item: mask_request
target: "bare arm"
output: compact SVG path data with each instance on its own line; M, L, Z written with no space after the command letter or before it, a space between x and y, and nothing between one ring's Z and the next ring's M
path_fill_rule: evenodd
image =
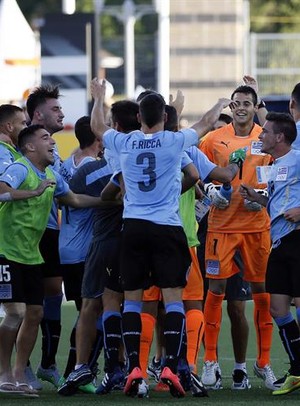
M255 91L257 95L258 101L258 106L261 102L261 101L258 90L258 84L255 78L248 75L245 75L243 78L245 85L252 87ZM267 107L261 107L257 110L256 114L260 125L263 126L266 120L266 116L268 112L269 111L265 108Z
M109 207L112 205L120 205L121 203L122 202L116 200L112 201L103 201L100 196L98 197L91 196L83 194L76 194L74 193L70 190L66 195L59 197L58 198L59 203L62 205L67 205L76 208L102 207Z
M217 166L211 171L209 175L209 179L212 181L217 181L223 183L229 183L234 179L237 174L239 170L239 166L238 165L234 163L235 164L230 164L226 167L221 167Z
M190 163L183 168L182 171L184 175L182 179L182 187L181 194L185 192L195 185L199 179L199 173L196 167L193 163Z
M174 99L172 94L170 94L169 99L169 104L175 108L179 119L184 107L184 96L181 90L177 90L176 98Z
M120 196L120 189L117 185L110 181L104 188L101 193L101 197L103 201L106 201L113 200Z
M199 141L207 132L209 132L210 131L216 121L218 120L219 116L223 109L231 105L232 104L234 104L232 100L224 98L220 98L218 102L208 111L204 114L200 120L194 124L191 128L195 129L198 134Z
M48 179L46 179L41 182L37 189L33 190L28 190L14 189L4 182L0 182L0 201L6 201L23 200L28 199L39 196L42 194L47 187L51 187L55 186L55 181Z
M103 79L101 84L98 79L99 78L94 78L91 82L91 94L94 100L94 102L91 114L91 128L93 132L96 136L102 137L105 131L109 129L105 122L104 105L104 100L106 88L106 83Z

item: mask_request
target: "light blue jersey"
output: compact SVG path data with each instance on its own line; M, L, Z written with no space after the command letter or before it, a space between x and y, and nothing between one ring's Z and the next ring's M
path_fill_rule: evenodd
M194 129L187 129L177 132L162 131L152 134L145 134L140 131L134 131L128 134L120 133L115 130L111 129L104 133L104 146L114 154L119 155L121 169L124 180L126 192L124 199L124 218L142 219L165 225L181 225L179 213L179 198L181 191L181 163L183 151L198 143L198 135Z
M299 120L296 124L297 132L297 136L295 140L292 144L292 148L298 150L300 150L300 122Z
M61 226L59 236L59 252L61 264L72 264L84 262L92 237L94 208L86 208L78 209L67 206L63 206L62 211ZM69 184L73 176L81 166L88 162L95 161L95 158L89 156L83 158L77 166L72 155L61 165L60 172L66 182ZM76 193L83 193L85 192L72 189Z
M199 150L199 148L195 146L192 146L186 151L188 155L192 160L193 163L196 167L200 175L200 178L205 182L209 182L209 175L213 169L217 167L217 165L210 161L207 157L203 152Z
M300 222L295 223L285 220L284 213L291 208L300 207L300 151L299 151L293 149L285 155L275 160L271 168L270 175L268 182L268 189L269 199L267 207L271 220L271 237L274 244L279 239L293 231L296 227L300 225Z
M23 164L18 162L15 162L9 166L5 172L0 176L0 181L7 183L11 188L18 189L20 185L24 182L27 176L28 171L27 167ZM63 179L60 174L55 171L53 171L56 179L56 183L55 187L54 196L58 197L66 195L69 191L69 187L67 183ZM46 173L41 171L37 168L25 157L23 157L27 160L34 171L38 176L42 180L46 179Z

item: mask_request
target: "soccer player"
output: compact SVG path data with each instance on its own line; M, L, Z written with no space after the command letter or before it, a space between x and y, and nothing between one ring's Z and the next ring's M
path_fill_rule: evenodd
M181 153L191 145L195 145L217 119L221 111L231 103L228 99L222 99L191 128L176 133L164 132L165 110L165 102L159 94L151 94L142 99L139 109L139 118L141 122L141 131L135 131L127 135L106 127L103 111L103 103L105 92L105 81L101 83L95 78L90 85L94 102L92 113L92 129L98 135L103 137L104 146L120 157L120 163L126 191L124 199L124 223L121 252L121 272L124 282L125 299L122 320L124 342L129 362L129 373L124 390L125 394L133 396L137 394L138 386L142 379L142 374L139 364L139 349L141 329L141 310L143 289L148 278L150 269L154 284L161 288L166 310L165 334L166 342L166 363L161 375L161 380L169 385L171 394L176 397L183 397L185 393L176 374L179 354L181 349L185 319L183 304L181 299L182 289L186 283L186 273L191 261L186 239L178 213L178 201L181 189L181 176L180 171Z
M242 183L240 191L243 198L266 206L271 219L271 229L272 249L269 257L266 276L266 289L271 295L270 313L278 327L281 340L290 362L290 369L281 387L273 391L273 395L283 395L300 388L300 337L299 326L290 311L291 298L294 298L297 318L299 321L300 309L300 287L299 273L300 255L299 251L300 235L300 211L299 204L300 182L300 152L292 148L297 135L296 125L290 115L283 113L270 113L266 115L266 120L259 138L262 143L260 151L271 155L274 161L268 176L268 197L260 195L246 183Z
M76 309L80 311L82 302L81 295L81 290L85 259L91 242L93 225L94 212L93 208L78 209L66 206L63 206L62 211L59 238L59 252L62 269L64 286L64 291L67 301L71 300L75 301ZM92 131L90 125L90 116L82 116L76 122L74 128L75 135L79 143L79 147L72 153L70 157L63 162L60 168L60 173L65 181L68 183L72 191L76 193L85 193L81 186L77 187L76 183L71 182L74 175L80 167L86 163L95 161L102 150L102 144ZM70 335L70 345L69 354L62 381L65 380L74 368L76 361L76 344L75 339L76 333L77 317ZM93 354L94 362L91 367L93 370L97 368L96 362L103 345L102 322L101 316L97 323L97 331L96 340L99 342L94 344L95 353ZM80 389L93 393L96 388L92 385L88 385Z
M254 303L254 322L256 330L257 344L257 359L254 365L254 373L265 381L265 386L271 389L276 389L276 379L270 365L270 353L272 337L272 321L269 311L269 294L265 292L264 284L266 268L270 247L270 222L266 209L243 200L238 191L241 182L246 182L255 188L264 188L264 184L259 184L256 175L256 167L268 165L270 161L270 157L261 153L261 143L258 138L262 128L252 121L257 110L257 94L250 86L240 86L233 92L231 99L236 103L232 107L233 123L207 134L200 144L200 148L212 162L225 167L228 163L228 153L238 148L244 148L246 152L246 159L240 169L239 175L232 181L233 191L230 202L223 198L224 205L219 207L213 206L210 211L208 221L208 230L205 253L206 267L206 275L209 279L209 288L205 304L204 313L206 322L205 335L205 352L202 379L203 384L208 387L215 385L220 369L217 360L217 345L221 322L222 302L224 298L227 279L239 270L233 267L233 258L237 249L240 251L245 268L243 277L251 284L252 296ZM239 383L248 378L247 374L246 363L235 364L235 370L239 370L238 379Z
M58 390L59 395L70 396L77 392L78 388L92 381L93 374L90 368L90 355L95 333L95 327L98 316L102 311L103 303L103 315L102 319L105 355L105 374L96 392L100 395L109 393L115 385L122 384L125 378L124 372L119 364L119 350L121 342L121 318L120 305L123 299L123 289L120 282L119 260L123 205L95 209L95 212L92 241L87 255L82 286L82 305L76 331L76 363L74 371L70 373L65 382ZM82 189L88 194L99 194L109 182L114 171L109 162L104 158L94 162L90 162L82 166L73 176L71 180L71 186ZM126 133L140 128L140 124L137 120L138 105L131 101L118 101L111 106L111 123L114 128Z
M60 176L47 167L55 161L53 153L55 142L42 125L33 125L23 129L20 133L18 141L20 150L24 155L9 166L0 178L0 198L3 202L0 207L0 227L2 231L0 237L1 271L1 303L13 303L18 302L26 304L26 308L15 308L15 313L10 315L4 326L10 330L8 335L1 334L0 353L1 366L9 366L14 343L16 339L17 351L14 370L9 378L13 379L12 384L27 395L38 396L36 392L26 381L25 370L28 360L35 343L43 310L43 285L41 265L43 259L38 248L39 242L46 227L54 195L58 198L61 204L68 204L75 207L88 207L102 205L101 198L75 194L70 191L67 185ZM29 330L24 333L24 323L20 326L21 333L17 330L24 316L27 320L26 326ZM10 230L9 234L4 230ZM13 244L11 239L13 234Z
M58 206L54 199L46 230L40 243L40 249L45 262L42 266L44 273L44 287L45 291L44 304L44 314L41 322L42 338L42 355L40 364L37 370L37 376L42 380L48 381L57 387L60 377L59 371L56 366L56 355L58 347L61 330L61 305L63 296L62 287L62 273L59 256L58 245L59 232L58 217ZM51 136L64 128L63 124L64 114L59 100L61 96L59 86L57 85L41 85L33 90L29 95L26 104L27 113L32 124L38 124L44 126ZM30 363L26 370L27 378L36 389L41 389L42 387L32 370ZM53 169L59 171L61 160L55 144ZM23 323L25 324L24 331L26 331L26 317Z

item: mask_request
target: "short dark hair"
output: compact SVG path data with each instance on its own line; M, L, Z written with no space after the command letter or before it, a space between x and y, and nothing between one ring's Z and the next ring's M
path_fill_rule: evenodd
M91 119L89 116L83 116L77 120L75 124L74 129L75 135L79 143L80 148L83 149L90 146L91 145L95 142L96 138L95 134L92 131L90 123Z
M167 114L167 120L164 125L164 130L173 131L178 131L178 117L177 112L174 106L168 105L165 106L165 111Z
M232 117L227 114L223 113L222 112L219 116L218 121L222 121L226 123L227 124L228 124L232 123L233 119Z
M291 94L291 97L295 100L298 107L300 110L300 82L296 84Z
M147 89L145 90L139 94L136 100L137 103L138 101L138 103L146 96L150 94L158 94L157 92L151 89Z
M247 94L251 94L254 106L258 105L257 104L258 99L257 98L257 94L253 88L249 86L245 85L240 85L242 86L237 87L234 91L231 96L232 101L234 96L237 93Z
M34 135L35 135L35 132L40 129L44 129L44 126L39 124L33 124L35 125L30 125L21 130L18 137L18 146L22 153L24 152L25 148L24 148L29 139Z
M139 130L141 126L140 122L139 122L137 117L139 110L139 105L135 102L128 100L121 100L112 104L111 109L111 115L113 123L118 123L119 125L125 133L128 133L135 130Z
M141 100L139 109L142 122L143 122L150 128L151 128L163 120L163 116L165 112L165 108L166 104L164 98L160 94L156 93L156 94L153 93L146 96Z
M273 129L274 133L283 133L285 138L286 143L291 144L294 142L297 136L297 130L296 125L291 115L287 113L269 112L266 116L266 120L272 122L273 124Z
M23 109L18 106L10 104L4 104L0 105L0 124L2 124L8 120L10 120L15 114L19 112L23 112Z
M30 119L31 121L33 118L34 113L38 106L39 106L46 103L48 99L57 99L61 96L59 92L59 85L56 85L46 84L35 88L32 93L30 93L27 99L26 104L27 112Z

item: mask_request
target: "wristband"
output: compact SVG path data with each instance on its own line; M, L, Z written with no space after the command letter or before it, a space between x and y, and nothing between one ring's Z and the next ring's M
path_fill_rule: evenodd
M265 108L266 108L266 105L264 101L262 100L261 100L257 107L258 109Z

